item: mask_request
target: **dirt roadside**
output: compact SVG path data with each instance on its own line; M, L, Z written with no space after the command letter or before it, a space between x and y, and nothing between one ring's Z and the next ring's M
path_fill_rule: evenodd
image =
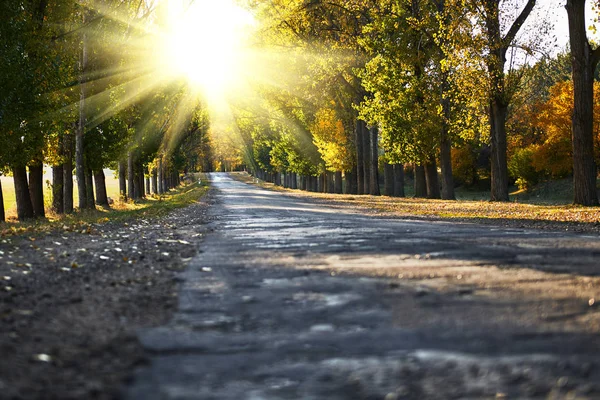
M145 362L145 355L136 338L136 331L142 328L164 324L170 319L177 306L178 282L177 274L197 252L205 231L206 213L212 198L210 191L201 201L191 206L176 210L164 217L94 225L89 230L75 231L69 228L52 234L0 238L0 399L118 399L120 388L135 366Z

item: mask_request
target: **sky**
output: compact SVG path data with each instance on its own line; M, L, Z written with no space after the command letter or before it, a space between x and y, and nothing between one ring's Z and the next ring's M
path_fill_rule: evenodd
M531 15L531 19L523 29L532 32L539 32L545 28L549 28L549 37L555 36L556 40L550 54L555 54L565 49L568 44L569 39L567 13L565 7L566 0L537 0L535 8ZM586 17L589 21L588 25L591 26L595 14L591 8L591 1L586 1ZM600 42L600 35L594 35L588 30L588 37Z

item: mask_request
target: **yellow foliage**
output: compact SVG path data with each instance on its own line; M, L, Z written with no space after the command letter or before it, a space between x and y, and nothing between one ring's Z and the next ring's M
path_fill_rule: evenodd
M572 170L571 121L573 109L573 84L571 80L557 83L550 88L548 100L534 105L527 113L533 126L543 131L542 142L531 146L533 151L532 162L536 170L546 172L556 178L570 174ZM598 161L598 148L600 113L600 83L596 82L594 86L594 136L596 140L596 157Z
M315 114L315 121L310 128L313 135L313 141L326 165L327 169L331 171L348 171L352 166L352 154L350 149L349 134L346 130L343 123L337 116L335 110L328 108L322 108Z

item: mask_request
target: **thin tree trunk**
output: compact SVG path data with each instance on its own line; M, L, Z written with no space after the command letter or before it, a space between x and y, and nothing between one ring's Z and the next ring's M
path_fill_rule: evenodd
M443 118L440 136L440 162L442 182L442 189L441 198L447 200L455 200L454 183L452 171L451 150L451 140L449 136L449 129L448 122L450 119L450 102L447 97L448 85L448 78L447 73L443 73L442 94L442 106Z
M335 193L334 173L330 171L327 171L326 173L327 189L327 193Z
M2 183L0 179L0 222L5 222L5 211L3 194Z
M151 185L150 181L151 179L149 175L147 175L146 174L145 179L146 195L150 195L151 193Z
M385 195L388 196L393 196L394 194L394 166L386 162L384 165L384 185Z
M166 193L171 190L170 173L170 168L169 168L165 166L164 169L163 175L165 192ZM221 164L222 166L225 164Z
M363 134L365 122L360 120L356 120L355 132L355 136L356 154L357 155L356 162L357 189L357 194L364 194L364 157L363 138Z
M420 165L414 165L414 189L415 193L414 197L419 198L427 198L427 188L426 183L425 170L424 166Z
M152 171L152 193L154 194L158 194L158 183L157 170L155 167Z
M129 199L136 199L135 195L134 172L135 174L133 156L132 152L128 152L127 163L127 194Z
M29 189L31 201L33 209L34 217L39 218L45 218L45 212L43 190L43 165L41 161L39 161L29 166Z
M100 206L107 208L109 207L108 197L107 194L105 176L103 171L104 170L100 168L93 172L95 186L96 190L96 203Z
M509 201L508 190L508 179L506 129L505 126L508 107L500 100L492 100L490 115L491 137L491 201Z
M164 187L163 176L164 172L163 170L162 155L159 159L157 172L158 178L157 176L158 182L158 193L163 195L164 191Z
M372 160L371 139L368 126L364 125L363 128L362 138L363 140L363 163L364 167L363 184L364 184L363 191L364 194L370 194L371 190L371 176Z
M569 24L570 43L572 58L572 74L574 89L574 105L572 119L573 176L574 196L574 203L587 206L597 206L599 202L596 185L597 169L594 158L593 106L593 94L594 72L600 56L600 49L592 50L588 40L586 31L587 27L585 17L585 0L567 0L566 6Z
M68 214L73 212L74 203L73 194L74 196L73 173L73 146L72 135L65 133L63 137L64 142L63 145L64 154L63 177L63 181L64 189L63 193L64 201L64 212Z
M394 197L405 197L404 182L404 164L396 164L393 166L394 178Z
M145 198L145 183L143 165L141 165L141 163L137 165L137 174L138 187L139 191L138 194L138 198Z
M339 194L341 194L343 190L342 176L342 172L340 171L336 171L334 175L334 193Z
M133 197L135 200L139 200L141 198L141 194L143 189L140 186L140 178L139 169L137 163L138 162L134 162L133 167Z
M87 194L86 192L87 202L87 208L90 209L95 209L94 187L93 186L93 176L92 169L88 167L86 170L85 178L86 180L86 186Z
M491 78L490 91L490 103L489 115L491 138L491 201L508 201L508 173L506 149L506 119L510 96L506 89L505 74L506 52L535 5L536 0L528 0L518 16L502 37L500 18L500 2L496 0L486 0L482 3L485 14L485 22L487 39L489 47L489 53L486 58L488 72Z
M86 187L86 172L84 164L84 136L86 125L86 116L85 111L87 93L86 92L86 79L85 75L87 71L88 57L88 40L85 28L82 32L82 47L80 55L80 67L79 84L80 88L79 117L75 137L75 160L79 202L79 209L82 210L89 207L87 196L88 191ZM87 17L86 15L87 11L84 11L83 20L85 26Z
M427 197L431 199L441 199L437 167L435 157L430 157L429 161L425 164L424 169L425 169L426 185Z
M52 207L55 213L60 214L64 214L64 164L52 166Z
M23 221L34 217L34 213L28 186L26 165L17 165L12 168L17 208L17 213L19 221Z
M119 195L121 200L123 200L123 201L127 199L127 166L125 161L121 160L120 160L118 164L119 191Z
M379 169L378 164L379 160L378 147L378 127L372 127L369 132L371 153L370 162L371 162L370 171L370 194L380 196L379 177Z
M350 171L346 171L344 174L345 182L345 193L348 194L357 194L357 176L354 169Z

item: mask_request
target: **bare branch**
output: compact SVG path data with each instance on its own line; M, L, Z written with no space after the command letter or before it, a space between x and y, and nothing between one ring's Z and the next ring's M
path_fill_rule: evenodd
M505 37L502 40L503 46L505 49L511 44L515 37L534 7L537 0L528 0L526 5L512 25Z

